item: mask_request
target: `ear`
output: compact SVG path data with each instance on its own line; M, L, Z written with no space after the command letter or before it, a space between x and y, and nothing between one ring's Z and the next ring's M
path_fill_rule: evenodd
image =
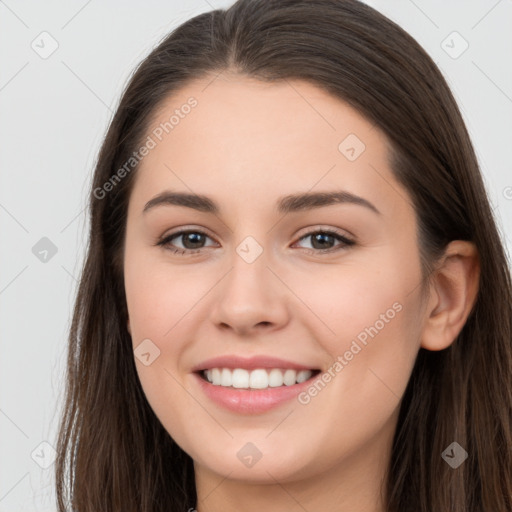
M425 321L421 341L421 347L433 351L443 350L452 344L462 329L476 300L479 285L480 265L477 248L473 243L457 240L449 243L440 263L431 279L431 283Z

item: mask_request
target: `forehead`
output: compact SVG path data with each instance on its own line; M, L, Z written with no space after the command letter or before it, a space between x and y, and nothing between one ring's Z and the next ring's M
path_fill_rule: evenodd
M396 200L398 183L394 182L388 163L389 151L387 138L381 131L349 105L313 84L295 79L269 83L246 77L222 73L190 83L168 97L153 115L146 135L156 143L140 163L133 194L142 200L167 188L185 190L233 200L236 190L236 199L252 204L259 194L258 205L264 197L284 195L290 192L339 188L355 193L365 192L369 199L388 196L391 201Z
M226 138L225 148L231 140L236 140L238 144L229 146L229 151L222 156L228 157L233 155L240 160L245 155L251 157L258 150L262 159L267 155L278 159L290 145L295 145L293 154L304 155L315 151L338 157L340 152L339 144L350 134L352 141L360 140L356 150L367 149L384 156L386 152L386 137L347 103L308 82L295 80L286 80L270 83L243 76L222 74L192 82L165 99L153 116L150 129L165 128L174 112L181 116L174 116L173 124L162 137L180 144L199 144L206 150L218 147L219 139ZM196 104L192 109L187 106L192 97ZM296 145L300 141L302 145Z

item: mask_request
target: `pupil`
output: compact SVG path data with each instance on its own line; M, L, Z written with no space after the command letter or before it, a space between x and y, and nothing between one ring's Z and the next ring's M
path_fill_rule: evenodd
M197 248L197 244L198 245L200 246L203 241L204 243L203 237L205 236L199 233L186 233L184 240L185 244L184 242L185 247L190 248L190 249ZM187 247L187 242L191 242L192 246Z
M327 248L325 246L326 238L331 239L333 238L332 235L327 234L323 233L319 233L313 236L313 247L321 249ZM315 247L316 242L320 241L320 247ZM327 243L331 242L333 240L327 240Z

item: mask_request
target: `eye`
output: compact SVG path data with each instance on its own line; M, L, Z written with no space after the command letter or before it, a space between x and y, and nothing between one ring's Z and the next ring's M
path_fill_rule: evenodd
M204 231L194 229L196 230L182 230L165 237L157 243L158 246L162 246L175 253L182 254L191 254L199 252L205 247L203 245L206 239L211 239ZM172 241L175 239L181 240L183 247L175 247Z
M335 230L325 230L321 230L313 231L303 236L299 240L299 242L303 240L310 239L312 248L306 248L309 253L318 253L333 252L345 249L355 244L355 242ZM338 245L332 245L338 240Z
M161 246L174 253L182 255L200 253L202 249L206 248L205 243L208 239L213 240L208 234L203 231L196 229L188 229L179 231L171 234L158 241L156 245ZM321 230L312 231L301 237L296 244L304 240L311 239L311 248L304 248L310 253L321 253L334 252L345 249L355 244L355 242L338 232L334 230L321 229ZM175 245L174 240L181 240L181 247ZM339 243L333 246L337 242Z

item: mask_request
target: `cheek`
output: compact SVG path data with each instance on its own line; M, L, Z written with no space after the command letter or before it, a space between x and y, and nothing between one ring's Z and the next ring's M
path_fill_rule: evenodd
M317 341L333 359L342 358L344 381L349 388L355 387L364 379L368 385L368 398L372 397L371 384L382 386L378 382L379 376L398 394L405 387L418 349L421 323L417 321L420 306L419 289L421 275L419 265L415 260L404 261L403 257L391 251L380 251L379 258L342 266L335 272L329 271L329 278L314 274L301 280L300 294L308 299L304 301L317 319Z
M204 279L199 279L189 272L184 273L175 267L171 268L161 261L157 262L150 258L139 255L134 250L125 260L125 290L132 337L134 342L147 338L163 339L172 336L172 332L186 316L192 305L198 302L207 290Z
M183 391L178 363L180 354L184 351L187 338L183 333L188 327L190 307L198 301L199 292L191 274L187 277L161 262L158 264L145 253L135 249L126 253L124 272L126 297L137 373L146 398L152 409L166 429L181 439L185 437L185 433L189 420L184 416L175 412L192 410L196 405L192 398ZM146 365L138 355L149 351L151 361ZM138 348L144 346L144 351Z
M402 270L387 263L381 258L374 265L370 261L354 264L341 264L333 271L333 267L316 272L305 273L300 280L296 280L298 290L306 305L310 310L324 325L327 333L331 334L333 338L344 338L348 336L354 336L368 325L378 321L381 314L385 314L397 301L401 302L408 291L408 281L407 270ZM392 310L389 315L394 315Z

